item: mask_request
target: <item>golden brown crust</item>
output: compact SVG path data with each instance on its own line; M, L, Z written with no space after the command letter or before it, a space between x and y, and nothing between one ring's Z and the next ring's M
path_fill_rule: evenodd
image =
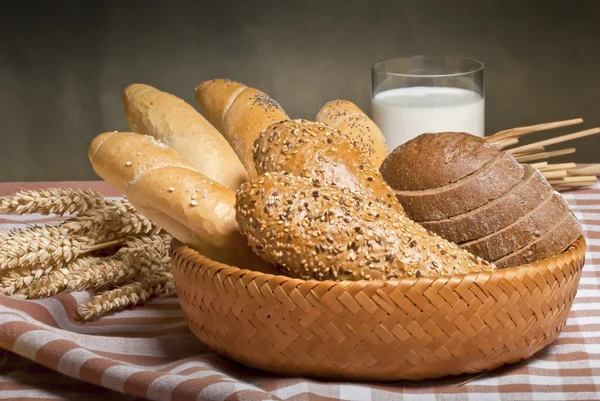
M347 100L335 100L327 103L322 107L317 115L316 120L338 130L349 137L353 143L366 157L375 167L379 168L381 164L388 154L388 149L383 135L377 125L357 106L353 103Z
M239 266L251 266L258 270L274 273L276 271L255 256L238 230L235 220L235 197L234 192L213 181L204 175L196 171L190 163L183 159L174 151L150 136L131 133L111 133L100 134L93 140L89 150L90 161L97 174L118 188L138 210L178 239L215 260Z
M288 119L287 115L277 102L264 93L256 89L244 87L240 92L238 83L227 80L212 80L201 83L196 89L196 99L201 110L214 121L221 120L220 131L230 144L244 165L250 177L256 176L252 152L255 139L259 136L260 132L273 123Z
M410 191L431 189L441 187L457 181L477 171L495 158L499 151L494 147L488 144L481 138L465 133L448 132L435 134L423 134L411 140L396 148L385 160L380 169L384 178L394 190L403 191Z
M279 173L268 173L242 185L237 193L236 218L242 231L247 237L250 245L259 256L295 277L306 279L358 280L391 279L409 276L437 276L489 270L493 269L492 265L471 255L454 244L430 234L422 227L378 202L329 185L322 185L321 181Z
M122 101L128 121L133 131L141 134L150 135L160 140L176 151L185 159L191 162L196 170L225 186L233 190L237 189L248 177L244 167L232 148L222 135L203 117L194 108L177 97L148 85L140 84L132 84L125 89L122 95Z
M324 184L329 184L344 188L364 197L372 197L402 213L404 213L394 194L384 181L379 172L352 143L347 136L324 124L298 119L284 121L273 124L263 131L256 141L254 153L255 165L259 174L284 171L296 175L320 180Z

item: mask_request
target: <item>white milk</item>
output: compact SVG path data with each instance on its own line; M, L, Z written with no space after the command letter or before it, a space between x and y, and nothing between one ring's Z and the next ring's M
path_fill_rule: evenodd
M423 133L451 131L460 132L466 132L483 137L484 133L484 98L476 92L460 88L438 87L408 87L385 91L376 94L372 102L373 110L373 119L385 136L390 152L403 143Z

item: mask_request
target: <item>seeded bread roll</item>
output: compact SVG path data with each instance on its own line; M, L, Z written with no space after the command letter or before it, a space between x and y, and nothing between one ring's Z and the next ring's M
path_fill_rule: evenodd
M253 145L260 132L275 122L289 119L287 115L277 102L264 93L256 89L247 87L239 83L226 79L216 79L201 83L195 90L196 101L203 112L219 130L231 145L245 167L250 177L256 177L256 172L253 160Z
M416 221L423 222L450 218L474 210L503 195L520 182L524 174L524 167L517 162L511 154L497 151L497 156L479 170L459 180L444 186L425 190L411 191L394 191L397 197L408 215Z
M375 167L379 168L381 164L388 154L388 149L383 135L377 125L357 106L353 103L347 100L335 100L327 103L322 107L317 115L316 120L338 130L349 137L357 147Z
M533 210L520 218L514 223L502 229L482 238L469 242L461 244L461 247L471 253L479 256L486 260L497 260L522 248L535 241L547 232L558 222L563 220L570 213L567 205L563 198L557 192L541 203Z
M347 189L364 197L372 197L393 208L399 212L404 213L393 192L385 183L378 170L368 161L363 153L353 145L350 139L336 130L324 124L298 119L284 121L273 124L263 131L256 141L254 153L256 169L259 174L270 172L286 172L296 175L315 179L324 184L330 184Z
M533 210L539 205L551 197L554 191L539 171L529 166L525 166L525 175L521 182L504 195L471 212L447 219L424 222L419 223L424 227L453 242L461 244L467 242L476 240L496 232L514 223L520 218Z
M214 260L240 267L244 267L275 274L277 271L257 257L247 245L246 240L239 232L235 217L235 193L195 170L191 163L181 158L175 151L153 138L143 135L123 132L119 133L109 132L97 136L92 142L89 148L89 158L96 173L119 189L128 199L135 208L179 240L189 245Z
M324 185L318 180L294 176L283 173L267 173L241 186L237 193L236 217L242 233L246 235L253 250L266 261L285 271L291 276L305 279L358 280L391 279L414 276L438 276L492 270L494 266L472 255L453 244L434 235L395 211L378 202L330 185Z
M191 106L179 98L148 85L140 84L132 84L125 89L122 95L122 101L126 116L130 126L133 131L141 134L150 135L160 140L176 151L185 159L191 162L195 169L229 189L235 190L248 179L247 172L232 148L221 134L199 113Z
M412 191L432 189L448 185L476 172L494 159L498 153L498 149L488 144L481 138L465 133L447 132L434 134L423 134L407 142L393 150L383 163L380 169L384 178L393 189L399 191Z

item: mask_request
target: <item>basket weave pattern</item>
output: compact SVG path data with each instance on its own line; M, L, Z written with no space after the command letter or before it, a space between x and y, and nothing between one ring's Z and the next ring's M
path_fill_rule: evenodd
M555 340L564 325L577 289L585 255L585 238L581 238L564 253L534 264L490 272L438 278L412 278L399 281L359 282L306 281L245 270L211 261L183 244L173 242L174 276L181 304L192 332L211 349L246 365L280 373L370 380L423 379L492 369L527 358Z

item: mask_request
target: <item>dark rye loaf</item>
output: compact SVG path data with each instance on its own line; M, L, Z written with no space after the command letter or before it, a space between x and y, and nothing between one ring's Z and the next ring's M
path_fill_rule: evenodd
M560 253L565 250L582 235L581 226L573 214L569 212L566 216L543 235L527 246L511 254L505 256L495 261L494 262L498 268L505 268L517 266L524 264L535 262Z
M487 260L497 260L522 248L535 241L554 226L557 222L562 221L569 212L568 206L560 194L556 193L536 207L536 208L519 219L514 223L500 230L480 239L462 244L461 247L475 255Z
M459 244L481 238L500 230L510 225L552 196L553 191L539 171L529 166L525 166L525 175L519 183L503 196L494 200L479 208L468 213L446 219L420 223L426 228L451 241Z
M487 143L481 138L465 133L447 132L434 134L423 134L409 141L398 147L385 159L380 168L381 173L391 188L397 191L415 191L441 187L460 180L482 168L498 155L498 150Z
M508 153L497 151L497 154L492 161L477 171L464 178L442 187L416 191L394 191L403 208L412 219L418 222L424 222L449 218L472 211L503 195L520 182L524 174L524 168Z

